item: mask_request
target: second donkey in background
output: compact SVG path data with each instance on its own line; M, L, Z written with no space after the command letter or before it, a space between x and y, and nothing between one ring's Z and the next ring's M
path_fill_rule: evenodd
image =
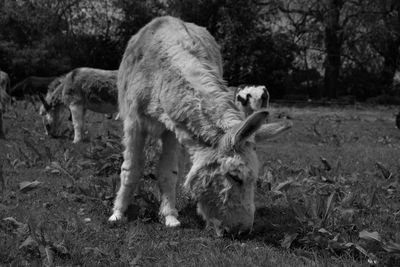
M82 136L84 125L84 118L86 110L90 110L95 112L108 114L118 112L118 95L116 83L117 79L117 71L113 71L90 68L78 68L66 74L58 86L53 90L50 89L45 99L41 97L42 105L40 113L44 118L44 122L47 133L55 138L60 125L60 113L62 110L62 106L68 107L71 113L74 130L74 137L73 144L82 141Z

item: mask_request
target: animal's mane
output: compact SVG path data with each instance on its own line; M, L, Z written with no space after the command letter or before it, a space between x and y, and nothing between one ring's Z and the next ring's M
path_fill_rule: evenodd
M47 94L51 94L52 93L56 90L59 85L63 83L67 75L67 74L68 73L64 74L56 78L48 85L48 89Z
M189 106L191 108L199 108L197 118L192 118L186 124L191 132L199 135L209 142L216 143L225 132L234 124L240 122L242 118L232 100L232 95L222 77L222 71L220 67L222 63L219 54L219 47L212 36L204 29L193 24L186 24L181 21L177 21L185 31L181 31L182 34L170 35L172 46L166 46L165 53L168 55L171 66L181 73L180 78L184 81L188 82L189 87L193 88L199 101L197 107ZM199 123L194 123L198 118Z
M84 90L90 88L96 88L100 89L104 87L107 88L111 86L116 88L117 76L117 71L113 70L106 70L90 68L79 68L71 72L70 76L67 81L75 83L76 85Z
M64 83L61 83L52 90L47 93L46 97L46 101L49 105L54 106L55 106L63 104L62 98L63 84Z

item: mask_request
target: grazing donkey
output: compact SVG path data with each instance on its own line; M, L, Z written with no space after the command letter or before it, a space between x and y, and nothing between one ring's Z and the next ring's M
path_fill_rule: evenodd
M8 74L2 71L0 71L0 138L4 140L5 136L3 125L3 114L6 110L7 105L10 101L10 97L7 92L9 91L10 85L10 80Z
M166 227L178 227L180 223L177 218L178 213L175 207L178 154L182 143L189 152L193 164L186 178L184 185L198 202L197 210L207 222L215 227L219 236L225 231L232 234L239 234L251 230L254 218L254 189L259 167L253 135L266 119L268 112L260 111L254 113L245 120L243 114L234 104L231 93L222 78L222 62L218 44L205 28L168 16L154 19L130 39L121 62L118 74L118 88L119 114L123 121L124 136L123 141L125 148L120 176L121 184L114 203L113 212L108 221L112 222L120 220L127 208L131 191L137 188L139 180L143 176L145 138L149 135L162 138L162 153L160 157L158 179L161 196L160 214L165 218ZM261 137L278 133L291 126L287 124L274 125L261 135Z
M255 111L259 110L263 108L268 108L269 100L269 93L265 86L259 85L239 85L235 91L235 102L238 107L244 112L246 116L250 115Z
M73 143L77 143L81 141L84 124L84 116L87 109L99 113L114 113L118 111L117 88L117 71L112 71L90 68L77 68L60 78L59 84L54 88L50 88L45 100L42 96L41 98L42 104L40 111L41 115L45 117L45 124L46 132L55 138L60 124L60 116L63 106L68 107L71 113L74 130L74 138Z

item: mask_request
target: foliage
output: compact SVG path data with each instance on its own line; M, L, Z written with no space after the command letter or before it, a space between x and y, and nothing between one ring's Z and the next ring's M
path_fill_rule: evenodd
M400 169L398 129L392 127L394 108L373 107L300 109L296 108L274 107L270 113L292 118L296 126L278 138L257 146L257 152L264 167L255 191L256 216L252 233L240 239L228 237L216 238L214 231L206 228L203 221L196 213L196 205L180 187L183 181L179 181L177 206L183 227L178 229L167 229L159 219L159 193L153 164L146 165L146 173L141 181L140 189L132 200L127 213L127 220L113 227L107 224L118 183L121 164L120 121L106 121L102 114L88 113L88 128L92 132L90 140L78 145L71 145L72 136L55 139L45 136L38 113L19 105L11 110L6 117L7 141L1 141L0 170L0 264L22 266L128 265L241 266L367 266L368 262L384 266L398 266L400 261L399 250L400 236L399 214L400 202L398 173ZM148 161L156 161L159 150L156 143L149 142L150 148L145 150Z
M232 85L247 84L266 84L268 88L273 96L282 96L285 92L285 83L290 65L293 59L292 54L294 46L287 38L285 34L277 33L272 33L269 28L262 23L260 19L262 12L256 2L252 0L245 0L235 1L231 0L219 1L184 1L174 0L169 10L172 14L176 14L185 20L198 24L207 28L216 39L220 45L224 61L224 78Z
M65 68L64 64L68 64L68 60L59 51L61 42L56 40L59 38L62 27L52 9L41 6L37 6L29 2L15 1L2 1L0 4L0 38L0 56L1 68L9 72L11 77L15 79L16 77L21 78L33 73L40 75L52 75L57 73L60 69ZM54 22L49 25L48 21Z
M396 0L343 0L339 1L289 0L198 0L194 1L172 0L102 0L98 1L56 0L0 0L0 68L9 73L14 83L29 75L50 76L64 73L75 67L87 66L108 69L117 69L126 44L130 37L154 17L165 15L172 15L205 27L210 31L220 45L224 61L224 76L230 85L248 84L265 84L275 99L289 95L303 95L305 99L325 96L332 97L350 94L361 100L381 94L399 94L391 85L398 66L400 38L400 6ZM307 74L315 71L319 72L317 76ZM298 77L301 72L303 77Z

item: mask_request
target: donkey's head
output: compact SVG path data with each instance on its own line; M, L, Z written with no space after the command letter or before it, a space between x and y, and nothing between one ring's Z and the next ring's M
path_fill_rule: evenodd
M244 112L247 117L254 112L263 108L267 108L269 103L269 95L268 91L265 86L255 85L242 85L237 88L235 95L235 102L238 107Z
M196 150L192 154L193 164L191 169L186 178L185 185L189 190L194 198L198 201L198 212L207 222L215 227L218 235L220 235L224 232L235 235L248 232L252 229L255 209L254 200L254 193L255 185L258 174L259 164L255 149L254 134L266 120L268 112L263 110L253 114L241 123L235 125L224 134L217 145L213 147L202 147Z
M59 132L62 121L62 115L64 107L61 101L61 92L56 91L63 88L58 88L53 92L47 94L46 99L41 95L38 95L42 103L39 112L42 117L42 119L46 134L54 138L59 137L60 133Z

